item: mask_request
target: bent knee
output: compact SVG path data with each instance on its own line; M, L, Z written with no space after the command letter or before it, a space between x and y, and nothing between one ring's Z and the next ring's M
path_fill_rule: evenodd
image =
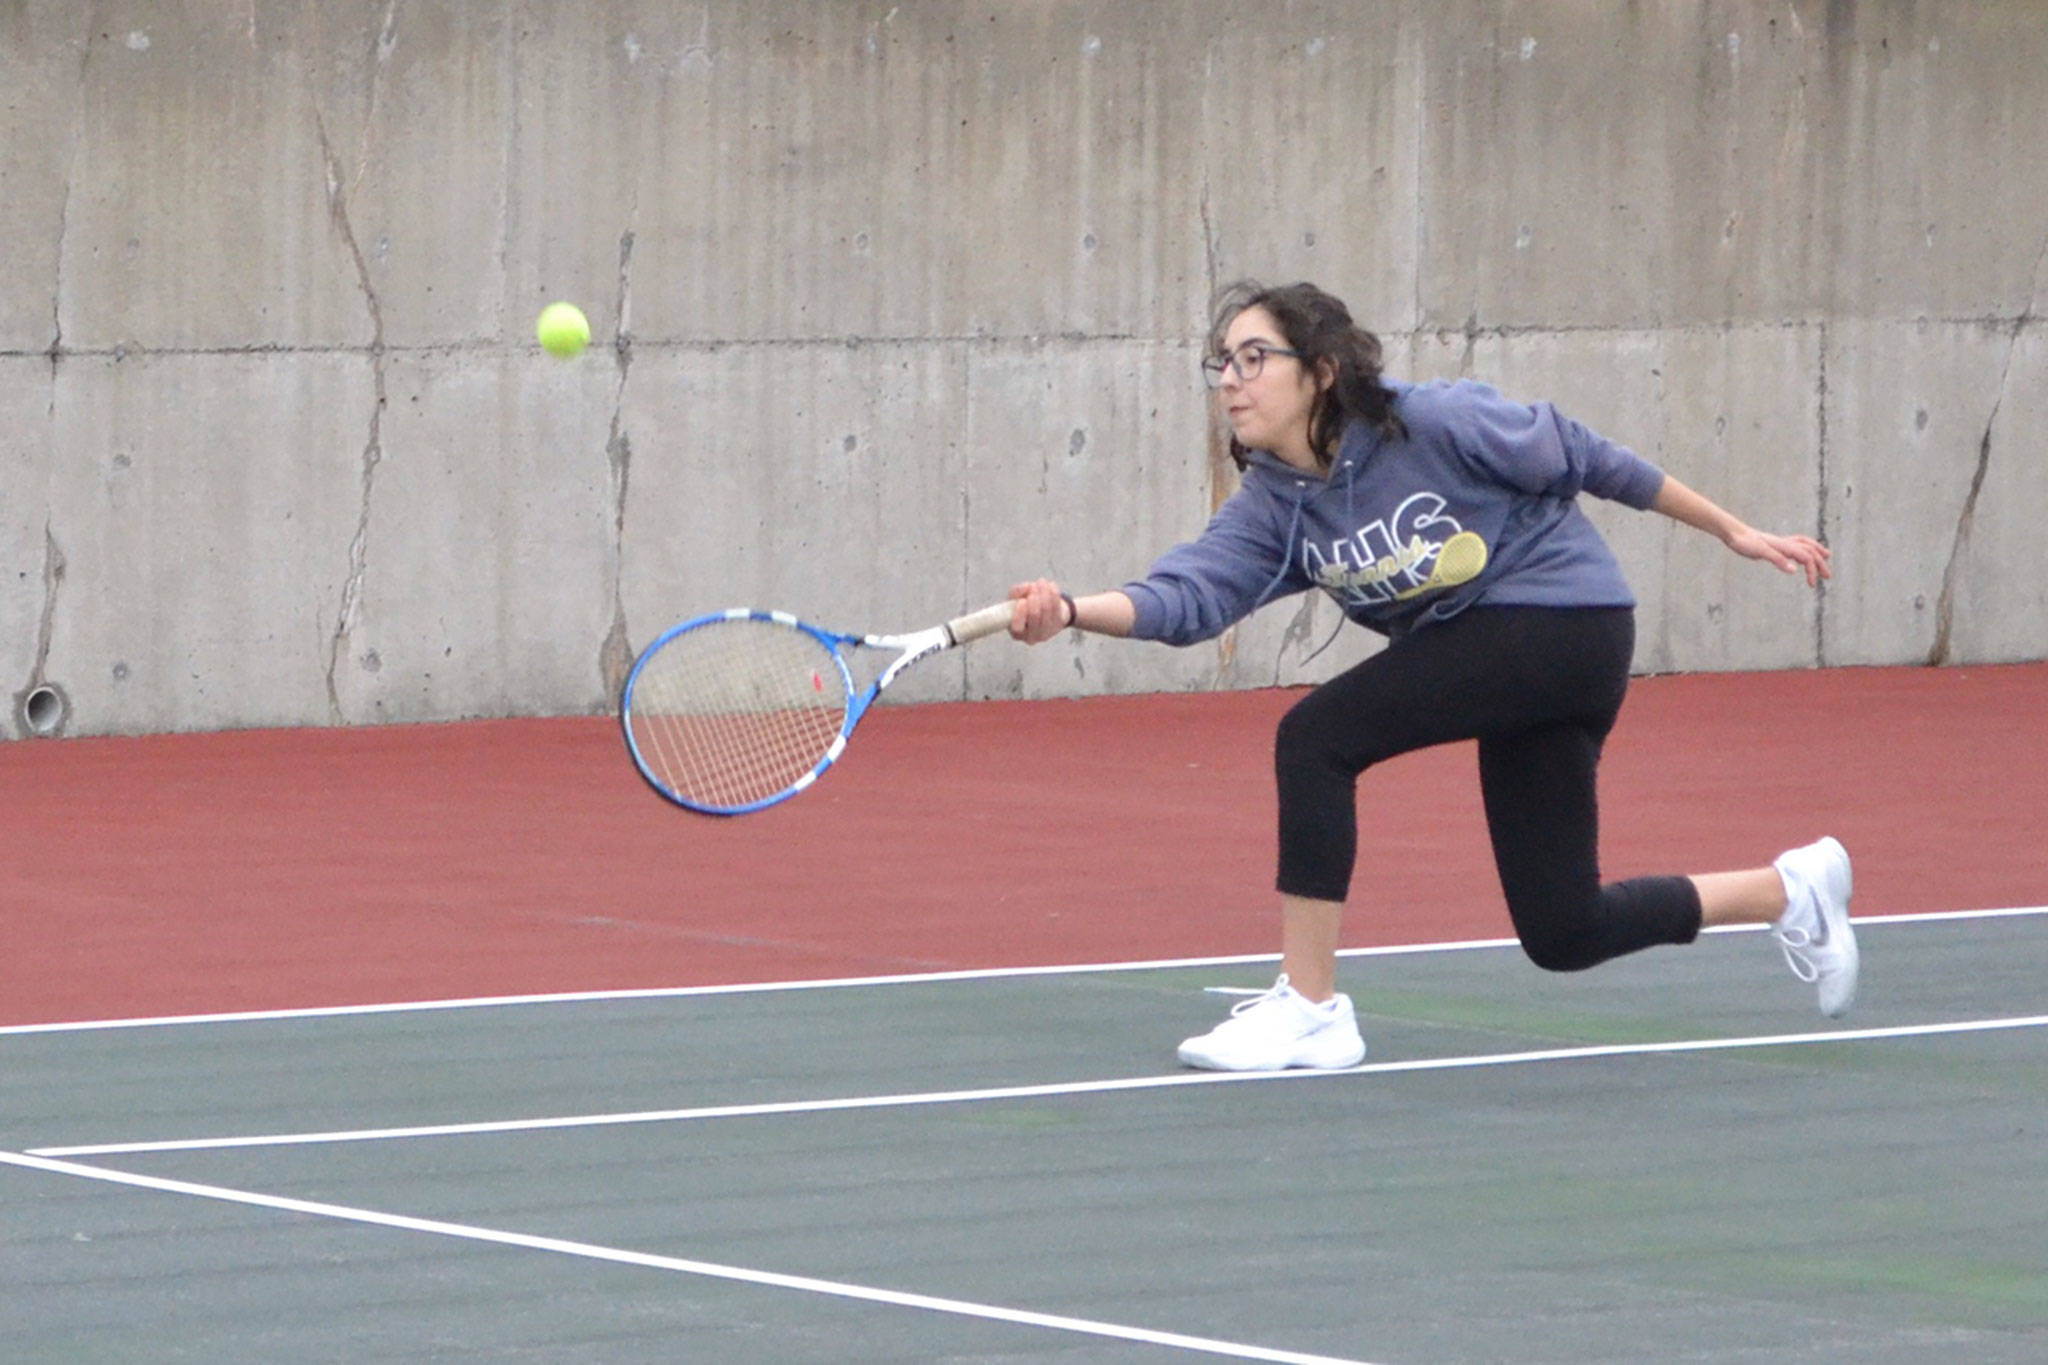
M1320 739L1327 729L1306 703L1312 698L1305 698L1292 706L1283 714L1276 728L1274 742L1276 756L1283 759L1289 756L1313 752L1322 747Z
M1345 725L1335 723L1324 707L1318 706L1319 696L1313 693L1287 710L1277 725L1274 738L1274 762L1277 773L1321 771L1355 778L1379 756L1371 735L1355 719Z
M1574 931L1553 929L1538 933L1524 932L1520 938L1520 945L1530 961L1543 970L1562 973L1582 971L1599 964L1610 955L1603 943L1593 934Z

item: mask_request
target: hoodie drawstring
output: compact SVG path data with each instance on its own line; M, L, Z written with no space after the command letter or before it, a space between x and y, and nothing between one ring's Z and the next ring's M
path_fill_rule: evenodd
M1275 589L1283 583L1291 569L1295 535L1301 523L1305 503L1309 495L1304 491L1295 499L1288 529L1283 540L1283 550L1278 571L1261 591L1245 614L1249 615L1267 602Z

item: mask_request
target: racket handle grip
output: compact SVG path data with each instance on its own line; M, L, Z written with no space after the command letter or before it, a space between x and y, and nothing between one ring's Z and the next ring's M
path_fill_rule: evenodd
M954 644L964 644L1008 629L1012 618L1012 603L1007 601L985 607L947 622L946 631Z

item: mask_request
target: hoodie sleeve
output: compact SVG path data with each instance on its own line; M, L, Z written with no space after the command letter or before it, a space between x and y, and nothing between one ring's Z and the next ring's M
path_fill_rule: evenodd
M1447 406L1446 423L1460 453L1487 479L1533 495L1569 500L1581 491L1644 511L1651 506L1665 478L1662 471L1627 448L1598 435L1543 401L1529 406L1509 400L1487 385L1462 381L1454 390L1457 401Z
M1173 547L1155 562L1144 579L1125 584L1122 590L1136 608L1131 636L1178 646L1213 638L1261 604L1287 572L1288 546L1273 516L1275 508L1270 496L1247 483L1222 506L1197 540Z

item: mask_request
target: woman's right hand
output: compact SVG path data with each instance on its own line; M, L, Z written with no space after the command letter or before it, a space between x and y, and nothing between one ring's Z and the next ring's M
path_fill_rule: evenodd
M1014 608L1009 632L1013 638L1028 644L1037 644L1051 639L1070 625L1067 602L1057 584L1046 578L1013 586L1008 592Z

